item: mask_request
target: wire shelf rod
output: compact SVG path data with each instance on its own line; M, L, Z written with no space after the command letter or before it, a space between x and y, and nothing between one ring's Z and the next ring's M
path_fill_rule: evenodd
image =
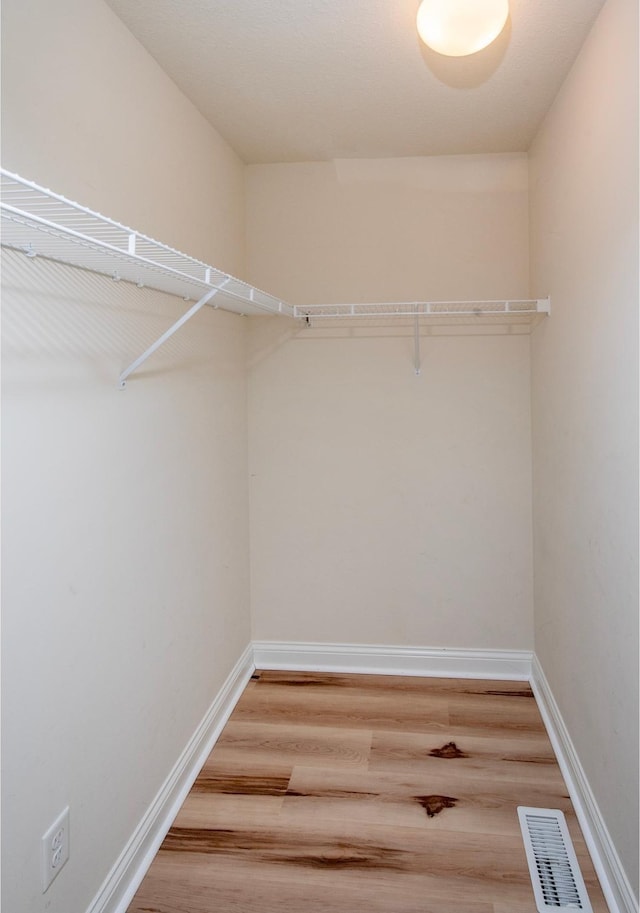
M207 268L202 264L202 276L186 272L171 263L182 264L182 254L165 256L163 260L152 260L140 254L139 250L132 254L130 248L130 237L140 238L139 234L131 233L127 238L127 248L117 246L104 240L95 238L68 227L61 229L56 223L30 213L27 220L45 228L49 237L57 237L63 243L70 238L80 246L102 253L108 253L119 260L138 264L160 275L170 275L177 279L206 288L210 287L215 281L222 280L226 283L232 281L242 286L243 282L214 269L215 277L211 277L211 269L207 280ZM261 302L253 290L250 296L229 288L225 290L225 295L238 301L245 302L264 311L282 313L287 308L281 300L272 298L266 293L260 293L265 299L270 299L269 303ZM13 214L24 224L21 213L5 203L2 209ZM50 250L50 258L57 259L55 248ZM31 256L38 255L38 251L32 247L29 252ZM105 272L96 267L95 271ZM47 258L47 252L41 255ZM177 293L166 289L171 294Z
M548 299L517 299L461 301L385 302L354 304L348 303L294 306L294 316L313 319L345 319L361 317L475 317L479 318L498 315L531 316L550 313L550 303Z
M244 314L267 313L298 318L312 328L316 321L375 319L412 320L414 334L414 366L416 374L420 374L420 327L428 326L427 332L447 325L465 333L469 327L507 325L510 333L518 324L521 332L530 332L550 311L550 299L524 299L385 302L318 304L293 306L234 277L142 234L4 169L0 169L1 191L0 208L3 224L2 245L25 252L29 258L39 256L167 293L189 300L196 298L196 303L119 376L119 386L124 387L127 378L161 345L201 308L216 298L214 306Z
M203 289L219 289L224 281L225 293L218 303L221 307L245 313L245 304L249 312L264 312L293 316L293 308L281 300L215 268L171 248L4 169L0 169L2 180L2 199L0 203L3 221L9 223L2 237L3 245L23 250L29 255L52 259L144 285L149 283L137 280L130 272L123 276L116 275L123 262L138 266L146 276L151 271L157 278L152 287L185 298L191 297L196 286L199 298ZM115 261L112 268L99 257L113 257ZM74 244L85 251L78 257L73 254ZM99 256L93 261L87 254L87 250L94 250ZM40 234L21 243L30 231Z

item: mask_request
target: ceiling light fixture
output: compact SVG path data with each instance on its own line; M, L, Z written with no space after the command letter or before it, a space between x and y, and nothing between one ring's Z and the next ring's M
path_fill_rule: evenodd
M476 53L494 41L503 29L509 14L508 0L422 0L417 15L417 30L423 42L438 53L448 56L465 56Z

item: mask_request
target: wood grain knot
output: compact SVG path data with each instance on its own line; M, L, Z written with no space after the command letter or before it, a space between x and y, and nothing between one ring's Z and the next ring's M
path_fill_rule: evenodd
M439 748L437 748L430 751L430 756L444 759L467 758L470 756L458 748L455 742L450 742Z
M425 810L429 818L433 818L435 815L439 814L445 809L454 808L459 799L451 797L439 795L429 795L427 796L416 796L415 798Z

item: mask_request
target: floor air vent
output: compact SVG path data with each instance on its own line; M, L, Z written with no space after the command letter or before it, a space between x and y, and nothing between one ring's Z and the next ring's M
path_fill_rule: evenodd
M558 810L527 807L517 807L538 913L567 909L593 913L563 813Z

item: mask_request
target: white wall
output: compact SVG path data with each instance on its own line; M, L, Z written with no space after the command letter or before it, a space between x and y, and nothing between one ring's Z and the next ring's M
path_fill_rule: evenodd
M413 342L406 329L300 331L263 319L252 321L249 392L252 601L253 633L259 639L503 648L532 647L532 607L529 340L528 336L423 337L421 377L412 371ZM258 166L248 167L248 268L251 280L295 303L521 296L528 294L527 157L508 155Z
M244 271L244 169L237 155L187 100L104 2L72 0L8 0L2 3L2 166L199 259L216 258L214 265L236 276Z
M338 160L331 162L248 166L247 171L247 220L248 269L255 282L297 304L332 302L430 300L475 297L528 296L527 156L509 154L368 160Z
M535 641L538 654L607 825L637 896L638 858L638 68L637 0L608 0L535 142L531 152L532 242L532 280L535 289L552 294L553 316L533 337L533 415L535 554Z
M183 301L10 253L5 256L3 281L3 806L3 909L17 913L83 913L249 640L248 525L246 426L245 329L242 318L205 309L132 377L125 392L116 389L117 374L185 310ZM235 273L243 270L243 165L179 93L101 0L6 0L3 4L3 165ZM41 892L40 837L66 804L71 808L71 859L45 895Z

